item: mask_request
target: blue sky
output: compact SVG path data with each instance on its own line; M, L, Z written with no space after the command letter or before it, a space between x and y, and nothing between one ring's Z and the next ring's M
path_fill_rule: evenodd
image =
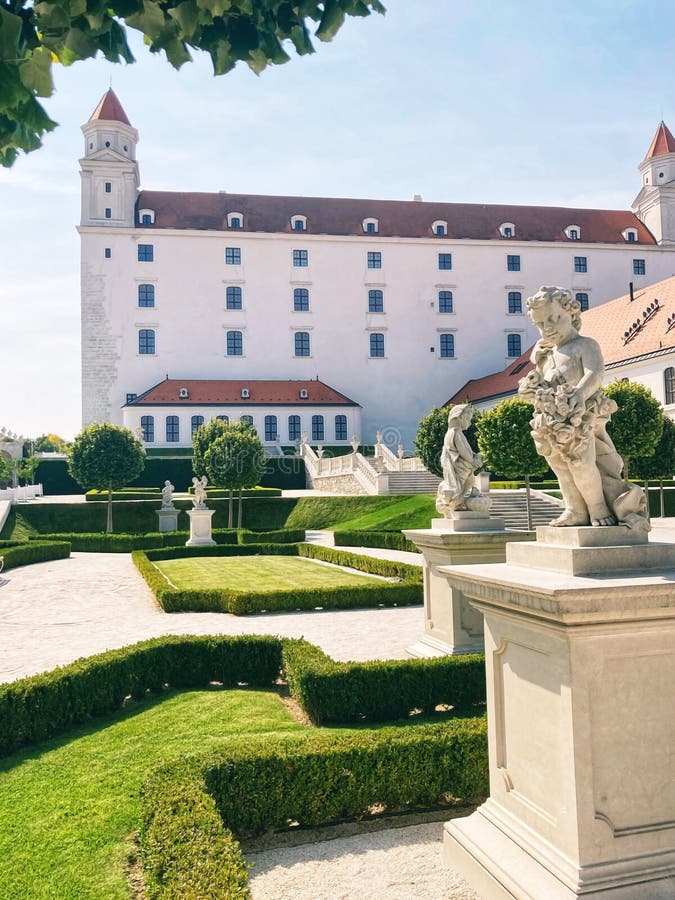
M98 59L55 71L56 94L44 104L61 126L46 138L42 149L0 172L0 333L0 424L30 437L52 430L70 439L80 428L79 309L79 160L83 147L80 129L111 82L140 138L138 157L144 188L408 199L418 192L425 200L628 208L640 187L636 170L662 117L675 131L675 83L671 76L675 8L666 0L556 3L545 0L455 2L451 0L386 0L387 15L349 21L331 44L316 43L317 53L255 75L242 65L226 76L213 78L208 57L202 56L176 74L161 56L151 56L132 33L135 66L115 66Z

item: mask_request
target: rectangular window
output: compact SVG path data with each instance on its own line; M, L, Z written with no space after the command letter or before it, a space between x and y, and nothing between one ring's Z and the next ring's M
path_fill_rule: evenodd
M435 228L435 234L438 236L444 236L446 232L446 230L445 225L441 224L437 224Z
M454 309L453 299L453 295L452 291L446 290L441 290L438 294L438 311L441 313L453 313Z
M153 308L155 305L155 288L154 284L138 284L138 307Z
M225 254L225 263L228 265L241 265L241 249L238 247L226 247Z
M243 356L243 336L240 330L227 331L226 341L227 339L227 356Z
M366 233L372 234L377 233L377 229L375 223L373 222L370 222L366 223Z
M383 313L383 291L378 289L368 291L368 313Z
M180 438L179 433L179 420L178 416L172 415L166 417L166 442L178 442Z
M229 310L237 310L242 309L242 289L238 286L228 286L226 290L226 308Z
M106 247L104 250L104 258L109 259L112 257L111 248Z
M292 415L288 417L288 437L291 442L299 441L301 437L301 420L299 415Z
M675 368L669 367L664 370L664 380L665 402L666 405L672 405L675 401Z
M312 441L324 441L324 417L321 415L313 415L311 420L312 424Z
M267 415L264 419L264 429L265 441L271 442L277 440L278 433L277 426L277 417L274 415Z
M578 292L575 294L575 298L579 303L581 312L588 310L589 306L589 297L588 293L584 292Z
M522 294L518 291L508 292L508 314L518 314L522 313Z
M629 231L627 236L627 240L630 242L636 242L637 240L637 236L635 232L633 231Z
M301 250L297 250L293 249L293 267L308 267L308 251L300 249Z
M587 266L587 257L583 256L574 256L574 269L575 273L585 273L588 271Z
M346 415L335 415L335 440L343 441L347 441L347 419Z
M452 254L448 253L438 253L438 266L439 270L448 270L452 269Z
M385 356L384 334L380 333L370 333L370 357L375 358L381 358Z
M154 245L148 244L138 244L137 253L138 251L138 261L147 261L151 262L154 261Z
M229 225L230 229L241 229L242 225L242 219L236 216L231 218Z
M105 192L107 193L111 193L112 187L111 182L105 182Z
M294 336L294 349L296 357L310 357L310 336L308 332L296 332Z
M516 358L520 357L522 353L521 344L521 335L516 333L507 335L507 356L510 358Z
M367 254L367 269L382 269L382 256L381 252L368 251Z
M111 219L112 215L112 212L111 208L105 208L105 218L107 219Z
M305 222L301 219L295 219L293 223L293 230L300 232L305 231Z
M155 355L155 331L152 329L141 329L139 332L139 354L144 355Z
M193 437L197 430L204 422L204 417L201 415L193 415L191 418L191 434Z
M150 415L141 416L142 440L147 443L154 442L154 417Z
M295 288L293 296L293 307L294 311L309 311L309 290L305 288Z
M149 225L153 224L153 220L152 215L148 213L144 213L142 216L141 220L141 224L144 225Z
M520 255L513 255L509 254L507 257L507 271L514 272L521 270L521 259Z
M633 275L646 275L646 264L645 259L633 259Z
M136 393L127 393L126 396L126 403L128 404L132 402L136 399L137 395Z
M440 334L440 358L454 358L455 354L454 343L454 334L450 333L443 334Z

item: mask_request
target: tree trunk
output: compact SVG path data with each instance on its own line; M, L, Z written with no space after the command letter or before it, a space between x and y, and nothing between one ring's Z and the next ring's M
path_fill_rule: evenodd
M233 513L234 493L231 488L229 492L228 517L228 528L233 528Z
M108 489L107 517L106 528L106 533L112 533L113 529L112 512L112 484L109 484Z
M659 479L660 503L660 515L662 518L665 517L665 496L663 479Z
M525 475L526 497L527 519L527 525L528 531L533 531L532 518L531 502L530 487L530 475Z
M238 523L237 527L240 529L242 528L242 524L243 514L242 516L243 509L242 490L240 487L238 494Z

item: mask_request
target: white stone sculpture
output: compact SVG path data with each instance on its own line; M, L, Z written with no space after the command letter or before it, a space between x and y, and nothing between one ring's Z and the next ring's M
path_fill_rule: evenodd
M175 488L173 484L169 480L165 480L164 485L161 491L162 495L162 509L171 509L175 508L173 502L173 495Z
M458 511L467 511L487 513L489 506L489 499L483 496L475 486L475 471L482 466L483 459L481 454L473 452L463 432L471 423L473 416L473 409L467 404L458 404L451 409L448 416L448 425L443 444L440 461L443 472L443 480L437 489L436 510L447 518L453 518Z
M563 514L549 524L557 526L610 526L618 523L647 532L650 528L645 493L636 485L627 483L621 476L623 462L606 430L606 426L617 407L601 390L604 365L601 351L597 341L580 335L580 305L567 290L556 287L543 287L526 301L529 316L542 334L530 357L536 368L519 383L519 394L534 405L534 416L531 421L533 437L538 453L545 457L558 479L565 506Z
M194 493L193 498L193 504L195 509L205 509L206 507L205 500L206 502L206 488L208 481L205 474L201 479L197 478L196 476L192 478Z

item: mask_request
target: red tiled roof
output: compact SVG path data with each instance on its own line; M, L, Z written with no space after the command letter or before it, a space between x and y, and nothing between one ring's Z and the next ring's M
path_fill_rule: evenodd
M89 121L101 120L110 121L117 121L130 126L132 126L119 100L111 88L103 95L91 116Z
M661 121L654 136L646 155L645 159L650 159L654 157L670 153L675 152L675 139L670 131L663 121Z
M320 381L314 380L216 380L166 379L139 396L128 404L133 406L178 405L194 406L199 405L240 405L244 406L259 405L339 405L359 406L354 401ZM188 389L188 398L180 398L180 388ZM249 398L241 398L242 389L249 389ZM307 392L307 398L301 398L299 393L303 390Z
M501 237L499 227L506 222L515 224L515 240L569 242L564 229L570 225L579 226L583 243L624 243L622 232L629 227L637 230L637 243L655 244L653 236L631 211L407 201L257 195L225 193L184 193L157 191L142 191L138 201L139 208L155 210L155 228L214 230L235 232L227 227L227 214L237 212L243 215L243 231L292 232L290 220L293 215L306 215L308 234L363 235L363 219L371 217L379 220L378 234L368 236L376 241L378 237L433 237L432 222L439 220L447 222L447 235L436 237L441 244L446 239L499 239L508 244L510 239Z
M582 314L581 333L598 341L602 350L606 368L612 369L633 360L675 350L675 275L667 279L634 291L633 299L627 294L590 309ZM511 363L505 370L467 382L447 403L476 402L515 393L519 381L532 367L531 362L515 374L521 362L529 359L531 348L515 363ZM641 324L627 341L625 335L635 323ZM652 314L645 318L644 313L650 310ZM669 330L669 320L674 324Z

